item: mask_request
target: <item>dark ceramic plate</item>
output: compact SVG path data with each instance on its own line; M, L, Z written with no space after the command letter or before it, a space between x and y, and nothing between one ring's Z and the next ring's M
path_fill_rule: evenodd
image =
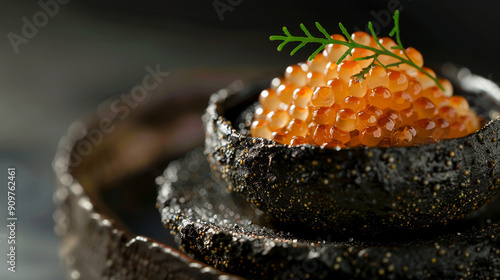
M145 101L130 109L127 115L114 112L110 103L120 99L134 100L132 96L119 96L100 105L98 113L84 120L73 123L59 145L53 164L57 180L54 198L57 208L54 214L56 232L60 239L60 257L67 273L67 279L78 280L106 279L191 280L204 279L225 280L242 278L221 271L188 257L177 250L177 246L170 235L166 233L160 222L160 216L155 208L156 194L155 178L161 174L170 161L183 155L188 151L203 144L203 131L201 118L211 93L229 84L237 76L243 76L267 71L262 69L224 71L213 69L206 71L172 72L162 85L150 92L149 103ZM239 82L230 85L237 88L243 83Z
M238 118L238 114L254 104L263 86L251 87L235 94L219 93L213 96L204 118L206 129L206 153L214 169L227 184L229 188L270 215L276 221L287 227L303 227L318 233L363 237L395 235L417 230L424 231L433 230L470 215L500 194L500 165L497 161L500 150L498 135L500 131L500 121L497 117L500 107L498 87L485 88L493 83L449 66L443 71L455 84L455 91L469 99L472 107L489 122L479 131L463 138L442 140L437 143L413 147L357 148L338 150L307 145L295 146L286 146L267 139L250 137L244 128L250 122L241 123L245 116Z
M362 241L354 238L337 239L334 235L326 238L302 239L291 233L285 233L274 230L272 224L267 222L264 214L227 190L227 186L216 182L212 177L210 168L201 149L190 153L180 160L170 164L164 174L156 180L160 185L158 203L163 221L176 236L177 240L188 255L222 270L253 279L458 279L463 278L484 279L500 277L500 223L500 201L494 203L480 215L474 219L469 219L428 236L409 234L401 237L397 240Z

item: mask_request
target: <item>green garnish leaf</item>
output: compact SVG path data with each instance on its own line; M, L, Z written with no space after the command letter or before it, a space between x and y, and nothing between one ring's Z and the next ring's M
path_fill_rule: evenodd
M393 16L394 26L388 36L395 37L397 45L390 48L403 50L403 56L393 53L382 45L379 41L371 22L368 23L368 27L372 36L376 41L380 49L358 43L353 40L344 25L339 22L339 27L342 32L348 41L344 41L332 39L329 33L317 21L315 24L317 29L323 34L325 38L314 37L305 26L301 22L300 27L306 36L293 36L286 27L283 27L283 32L285 36L281 35L274 35L270 36L270 41L284 41L277 47L280 52L289 42L300 42L291 52L290 55L293 55L308 43L317 43L321 45L309 57L310 61L329 44L339 44L349 47L336 63L339 64L350 54L352 50L356 48L367 49L375 54L354 59L357 61L373 59L372 63L363 69L358 73L352 76L362 80L372 67L379 65L386 69L404 64L407 64L415 68L433 80L439 88L444 89L440 82L428 72L411 60L401 42L399 24L399 10L396 10ZM395 58L399 61L397 62L385 65L377 58L381 55L385 55Z
M319 22L317 22L315 23L317 28L325 37L326 38L328 39L331 38L330 34L321 26Z
M340 21L339 23L339 26L342 32L349 42L353 42L353 41L350 35L347 30Z

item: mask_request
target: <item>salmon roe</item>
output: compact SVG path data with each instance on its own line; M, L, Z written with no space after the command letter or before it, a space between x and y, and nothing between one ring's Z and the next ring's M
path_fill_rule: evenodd
M283 78L275 78L269 88L261 92L250 128L251 136L271 139L281 144L294 145L308 144L337 149L359 146L376 147L423 145L436 142L440 139L446 139L463 137L480 129L482 120L471 109L467 100L463 97L454 95L451 83L445 79L438 79L444 90L437 86L431 78L407 64L389 67L373 66L362 76L356 75L364 68L370 66L371 60L354 60L373 53L363 49L354 49L337 65L337 61L348 48L342 45L330 44L311 61L287 67ZM431 75L436 78L435 72L424 66L423 56L415 49L410 47L404 50L394 49L394 53L407 56ZM377 48L379 47L371 36L364 32L357 32L352 35L352 40ZM391 38L380 38L379 42L388 50L397 45ZM382 55L377 59L384 64L396 63L395 58ZM334 40L347 41L342 35L336 34L331 36Z

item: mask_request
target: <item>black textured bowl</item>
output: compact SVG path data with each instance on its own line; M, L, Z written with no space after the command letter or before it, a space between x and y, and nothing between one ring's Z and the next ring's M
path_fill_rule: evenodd
M222 270L253 279L471 279L495 279L500 277L500 207L500 200L490 204L485 212L473 219L467 219L456 225L449 226L434 236L423 236L419 234L407 234L396 240L363 241L356 239L340 239L333 236L326 239L316 238L305 240L291 233L285 233L274 230L272 225L266 222L265 215L227 190L227 186L212 180L210 167L201 150L197 150L172 163L157 181L160 185L158 203L163 221L176 236L177 240L188 255Z
M206 129L206 153L213 168L228 185L229 189L241 194L250 202L269 214L278 222L290 227L302 227L319 232L364 236L382 235L434 228L465 217L498 196L500 183L500 164L496 162L500 152L500 144L497 140L500 132L500 121L497 117L476 133L462 138L438 141L438 143L413 147L367 148L357 148L338 150L305 145L301 146L290 146L279 144L271 140L243 135L233 128L244 126L238 123L233 126L239 112L254 103L263 87L254 87L235 94L223 91L213 95L204 118ZM461 70L455 73L451 80L461 80L456 90L470 100L471 106L486 119L492 119L500 108L498 88L492 87L486 91L482 90L488 82Z

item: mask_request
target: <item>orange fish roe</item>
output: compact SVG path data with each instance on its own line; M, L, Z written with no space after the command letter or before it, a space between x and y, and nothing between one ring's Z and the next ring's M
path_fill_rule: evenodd
M331 127L327 125L323 125L321 124L316 126L313 133L313 137L312 137L314 141L317 145L323 145L331 141L332 139L330 131Z
M291 134L286 131L277 131L272 133L272 140L282 144L290 144L291 138Z
M369 127L365 127L360 131L359 135L359 139L362 144L370 147L374 147L378 145L382 138L382 129L378 126L367 126Z
M350 133L342 130L336 127L336 126L332 126L330 130L331 139L338 141L342 143L347 143L350 139Z
M373 105L382 109L385 109L391 107L392 103L393 103L394 97L391 91L387 88L383 86L379 86L374 88L373 88L367 96L367 100L369 104Z
M307 123L303 121L298 119L291 120L287 127L287 130L291 135L296 136L300 136L304 137L306 136L308 132L308 128Z
M387 109L384 113L384 115L388 116L390 118L395 122L397 126L400 126L402 122L402 120L400 112L396 110L391 109Z
M364 98L360 98L352 96L348 96L344 101L344 108L348 108L353 110L356 113L366 108L366 101Z
M408 108L400 111L400 115L402 120L402 124L405 125L414 124L412 123L418 119L417 113L413 107L414 106L411 106Z
M268 126L272 131L276 131L280 130L285 127L288 123L290 119L290 118L289 114L285 111L281 110L271 111L267 116L267 120Z
M366 80L355 79L351 79L348 86L348 91L350 94L351 95L355 97L364 97L366 94L367 89L367 85Z
M392 92L396 92L405 90L408 86L408 79L407 75L402 72L398 71L390 71L388 72L389 82L389 88Z
M345 61L340 64L339 64L337 69L339 78L344 82L347 83L350 81L352 75L359 73L362 69L358 62L354 61Z
M392 109L397 110L402 110L406 109L410 107L412 103L412 98L410 94L408 92L404 91L399 91L394 93L394 101L391 107Z
M416 139L417 131L413 126L409 125L399 127L391 133L391 141L394 145L395 146L411 146L415 143Z
M293 136L290 145L294 146L299 145L308 144L308 142L307 138L299 136Z
M388 76L386 71L383 67L379 66L374 66L376 67L372 67L367 75L366 79L367 85L368 87L373 89L377 87L388 87L390 82L389 76Z
M436 127L432 135L434 137L438 139L441 139L446 137L447 136L448 136L450 129L450 125L449 121L446 120L441 118L436 118L435 121Z
M284 75L286 80L292 84L293 84L299 87L305 86L307 83L307 67L302 67L299 65L288 66L287 68Z
M354 110L347 108L345 108L340 110L337 114L336 121L336 127L341 130L347 132L348 132L352 131L356 129L357 121L357 114Z
M335 124L336 120L336 115L337 113L333 107L321 107L313 112L313 121L318 124L333 125Z
M323 145L322 145L323 147L334 148L344 148L348 147L343 143L335 140L334 140L330 141L330 142Z
M417 130L418 134L417 135L417 140L421 141L428 137L430 137L433 133L436 127L436 124L434 120L429 118L424 118L418 120L414 122L414 126Z
M381 128L383 138L384 137L389 137L394 129L397 127L396 124L396 123L390 116L384 115L378 119L378 120L376 125Z
M273 79L270 87L261 93L250 128L251 136L271 139L281 144L294 145L302 145L307 144L338 149L358 146L377 147L422 145L434 143L440 139L446 139L463 137L480 129L481 119L470 108L468 101L460 96L454 96L452 84L446 79L438 79L443 89L436 85L433 79L409 65L404 64L381 67L379 61L385 65L399 62L396 58L382 54L370 69L362 69L371 65L373 61L369 59L355 61L355 59L373 55L372 51L355 47L342 61L337 64L339 58L349 49L345 45L330 44L311 61L290 66L285 70L284 77ZM406 56L433 77L437 75L430 69L424 66L424 59L419 51L411 47L403 50L391 48L398 45L390 38L380 38L379 42L387 49L398 55ZM355 32L350 38L356 42L376 48L380 48L369 34L362 32ZM336 34L331 36L334 40L347 41L342 35Z
M358 130L360 130L365 127L375 125L379 117L383 114L382 110L378 108L373 106L370 106L366 108L365 109L358 112L358 127L357 125Z
M413 104L415 111L416 111L419 118L429 118L433 117L437 114L437 110L435 104L427 98L423 97L421 97L416 100L415 100Z
M291 105L288 111L290 116L295 119L299 119L305 121L308 119L309 115L309 109L307 108L302 108L295 105Z
M318 107L328 107L333 105L335 101L335 98L331 87L326 87L320 86L322 87L316 87L316 89L313 94L310 101L313 106Z

